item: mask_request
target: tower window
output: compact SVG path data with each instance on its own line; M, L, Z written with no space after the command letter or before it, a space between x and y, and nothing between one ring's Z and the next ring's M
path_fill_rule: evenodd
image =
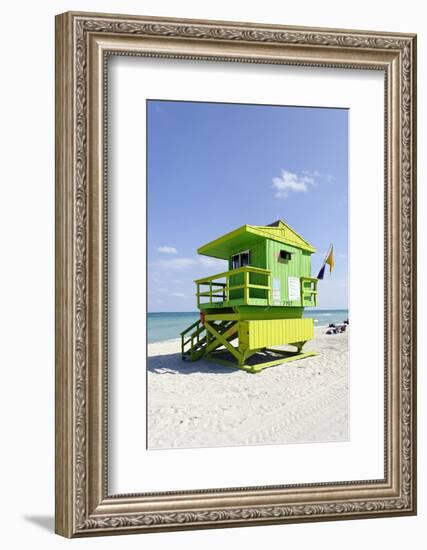
M232 269L237 269L245 266L250 265L250 250L246 250L232 256L231 259L231 265Z
M290 261L292 257L292 253L288 251L284 250L280 250L280 256L279 256L281 260Z

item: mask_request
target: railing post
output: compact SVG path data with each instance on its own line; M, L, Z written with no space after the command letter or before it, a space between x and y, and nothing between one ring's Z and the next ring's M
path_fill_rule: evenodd
M210 305L212 305L212 281L210 281L209 284L209 291Z
M267 282L268 288L267 293L268 305L271 305L272 301L272 297L271 278L271 273L270 271L267 275Z
M209 330L205 329L206 331L206 349L208 349L210 344L211 336ZM210 353L208 353L207 355L208 359L210 357Z
M199 310L200 308L200 295L199 297L200 291L200 287L199 283L196 283L197 287L197 306Z
M244 272L244 303L247 304L248 304L249 300L249 272L250 271L246 270Z

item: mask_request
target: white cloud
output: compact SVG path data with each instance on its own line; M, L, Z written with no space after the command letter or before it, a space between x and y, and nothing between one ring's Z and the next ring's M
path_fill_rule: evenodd
M202 256L195 258L174 258L162 259L152 262L151 266L160 268L161 269L183 270L194 266L198 266L203 268L214 269L227 269L227 263L223 260Z
M185 297L185 294L181 292L172 292L171 295L175 297Z
M175 247L169 246L161 246L157 248L157 251L166 254L175 254L177 253L177 249Z
M306 176L310 177L316 180L324 180L332 184L335 180L334 176L328 173L320 172L318 170L312 171L303 170L302 173L305 177Z
M302 192L307 193L310 187L316 185L314 177L305 172L300 175L286 170L281 170L281 177L274 177L272 180L272 187L276 190L275 197L282 199L286 199L290 192L300 193Z
M170 259L164 259L153 262L151 265L163 269L172 269L179 270L186 269L196 264L196 260L189 258L172 258Z

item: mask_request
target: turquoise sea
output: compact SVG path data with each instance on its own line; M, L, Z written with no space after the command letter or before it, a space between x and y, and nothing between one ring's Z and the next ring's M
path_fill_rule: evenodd
M150 343L163 341L180 338L180 333L199 318L198 312L157 312L155 313L148 313L148 342ZM341 323L350 317L347 309L304 309L304 317L313 318L315 326L327 326L331 323Z

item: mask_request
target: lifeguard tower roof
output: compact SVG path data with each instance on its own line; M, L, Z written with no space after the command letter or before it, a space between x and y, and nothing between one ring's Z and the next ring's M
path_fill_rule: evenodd
M310 253L316 252L316 249L311 245L282 220L278 220L268 225L262 226L244 225L198 248L197 253L203 255L223 259L228 259L233 252L239 249L243 250L261 240L268 239L280 242L306 251Z

